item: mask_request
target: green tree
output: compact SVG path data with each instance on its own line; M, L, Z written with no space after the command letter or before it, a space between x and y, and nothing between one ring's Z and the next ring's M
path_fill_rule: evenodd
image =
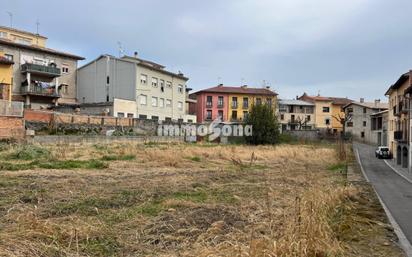
M245 120L245 125L252 125L252 136L245 137L246 141L250 144L258 145L261 144L274 144L279 142L279 136L280 132L276 114L274 110L271 106L264 104L266 105L254 105L251 110L248 116Z

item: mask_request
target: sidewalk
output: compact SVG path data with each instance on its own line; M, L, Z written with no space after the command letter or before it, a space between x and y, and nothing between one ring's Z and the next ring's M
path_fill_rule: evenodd
M399 175L405 179L409 182L412 183L412 175L407 168L403 168L399 165L397 165L393 159L389 160L384 160L385 163L394 171Z

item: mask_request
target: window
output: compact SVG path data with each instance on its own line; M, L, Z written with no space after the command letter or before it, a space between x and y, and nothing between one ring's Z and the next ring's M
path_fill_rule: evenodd
M367 126L367 122L365 121L363 121L363 127L366 127Z
M160 80L160 88L161 92L164 92L165 81L164 80Z
M151 116L152 120L159 120L159 117L157 116L152 116L152 118Z
M218 112L218 118L219 116L222 120L223 118L223 112L224 111L220 110Z
M68 85L62 84L61 83L61 87L60 92L63 94L67 94L68 92Z
M147 115L139 115L139 119L147 119Z
M353 122L347 122L347 127L353 127Z
M140 95L140 104L143 105L147 105L147 96L145 95Z
M330 108L328 107L323 107L322 109L324 113L329 113L330 112Z
M172 82L168 81L166 83L166 87L171 88L172 88Z
M16 38L16 42L20 44L29 45L31 44L32 40L30 39L20 38Z
M132 113L127 113L127 117L130 118L134 118L134 114Z
M7 32L0 31L0 37L3 38L7 38Z
M237 120L237 111L232 111L232 120Z
M237 102L237 97L232 97L232 108L236 109L238 105Z
M256 105L261 105L261 98L256 98Z
M178 108L179 110L183 110L183 102L179 101L178 104Z
M213 103L212 101L213 97L211 96L207 96L206 103L206 107L212 107Z
M183 85L180 85L179 83L178 87L178 91L179 93L183 93Z
M245 97L243 99L243 107L244 109L248 109L249 104L248 103L248 99L249 98Z
M207 120L211 120L212 118L212 110L207 110L206 113L206 118Z
M67 74L69 72L69 68L66 66L62 66L62 73Z
M267 105L272 106L272 99L271 98L267 98Z
M158 79L154 77L152 77L152 85L153 87L157 87L158 85Z
M117 117L121 118L125 117L125 114L122 112L118 112L117 115Z
M249 114L248 111L243 111L243 119L247 119Z
M165 117L165 121L167 122L171 122L173 120L169 117Z
M311 121L311 116L309 115L306 116L306 121Z
M280 117L281 120L284 120L284 114L281 114Z
M350 113L354 112L353 111L353 109L354 108L351 107L347 108L347 112Z
M107 84L111 83L110 82L110 77L108 75L106 79Z
M159 100L159 107L163 108L164 106L164 100L165 99L161 98Z
M141 79L141 84L146 84L147 82L147 75L143 74L141 74L141 78L140 81Z
M188 119L187 122L189 123L193 123L193 120L192 119Z
M4 57L9 60L12 61L13 61L14 57L13 59L13 55L9 54L5 54Z
M158 105L158 98L156 97L152 97L152 105L153 107L157 107Z
M171 107L172 105L172 101L169 99L167 99L166 102L166 107Z
M367 108L365 106L363 109L363 113L366 114L367 112Z
M364 138L365 136L365 132L362 131L361 134L361 138Z
M325 123L326 125L330 125L330 119L328 117L326 120L325 118Z
M218 96L218 107L221 107L219 108L223 107L224 101L224 100L223 96Z

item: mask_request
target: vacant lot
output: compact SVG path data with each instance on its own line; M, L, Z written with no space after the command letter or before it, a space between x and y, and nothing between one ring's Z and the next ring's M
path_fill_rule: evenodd
M334 145L282 145L274 147L223 146L178 144L170 145L142 144L93 145L15 146L0 146L0 256L311 256L404 256L395 243L396 239L372 190L362 182L351 184L341 172L344 166L338 161Z

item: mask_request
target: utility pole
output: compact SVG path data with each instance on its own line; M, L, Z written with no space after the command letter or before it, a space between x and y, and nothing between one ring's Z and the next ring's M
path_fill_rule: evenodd
M37 46L39 43L39 29L40 23L38 19L37 18L36 25L36 36Z

